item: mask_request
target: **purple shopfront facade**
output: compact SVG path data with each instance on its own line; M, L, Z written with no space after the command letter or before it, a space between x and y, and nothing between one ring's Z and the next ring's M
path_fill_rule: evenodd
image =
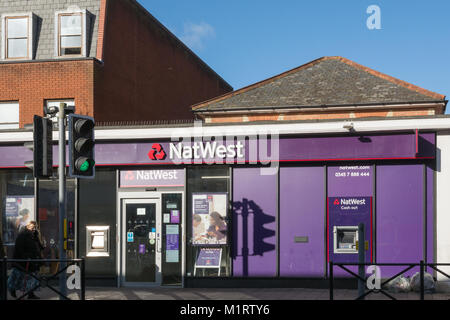
M190 168L198 166L226 166L231 168L230 199L228 239L231 278L326 278L328 271L328 261L353 262L356 255L336 253L333 230L338 225L329 204L330 199L366 199L370 204L363 210L371 209L359 217L357 212L348 222L355 226L361 221L366 224L366 239L368 246L365 259L369 262L406 262L433 261L435 248L434 222L434 167L436 152L435 133L410 133L368 135L280 137L277 160L260 154L254 157L247 139L241 146L233 142L225 142L219 152L196 158L192 155L193 149L177 149L177 143L163 140L128 142L96 142L96 165L99 169L106 167L119 170L150 169L186 169L188 179ZM1 146L0 168L20 168L33 154L22 146ZM267 168L269 159L280 168L269 174L260 169ZM56 146L54 152L54 164L58 163ZM267 154L271 154L274 145L270 143ZM186 206L186 217L190 217L190 207ZM191 196L185 181L186 197ZM191 148L196 143L183 145Z

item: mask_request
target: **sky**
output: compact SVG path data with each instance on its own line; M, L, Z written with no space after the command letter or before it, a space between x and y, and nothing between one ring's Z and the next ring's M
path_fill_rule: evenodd
M145 8L236 90L273 76L324 56L342 56L365 66L437 93L450 97L450 1L446 0L344 0L336 1L314 0L257 0L137 0ZM379 7L378 21L375 11L367 9L374 4Z

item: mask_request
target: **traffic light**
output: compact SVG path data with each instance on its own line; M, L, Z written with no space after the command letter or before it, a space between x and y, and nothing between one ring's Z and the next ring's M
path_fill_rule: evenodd
M37 178L45 178L53 175L53 159L52 136L52 120L35 115L34 114L33 123L33 142L27 142L23 145L33 151L33 161L25 161L25 166L33 170L33 176Z
M69 176L80 178L93 178L95 175L95 166L94 147L95 145L94 130L95 123L94 118L75 114L69 114L68 117L69 145Z

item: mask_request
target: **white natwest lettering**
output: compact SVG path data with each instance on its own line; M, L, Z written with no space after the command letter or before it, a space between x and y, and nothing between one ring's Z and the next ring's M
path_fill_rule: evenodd
M170 180L177 179L177 171L175 170L142 170L140 171L136 171L136 180Z
M366 203L365 199L357 200L359 199L341 199L341 204L346 205L365 205Z
M242 142L238 141L237 144L225 146L226 145L217 145L217 142L195 143L191 146L185 146L181 143L176 144L170 143L169 158L171 159L190 159L194 158L196 159L203 158L201 159L216 158L233 158L237 156L239 158L243 158L244 154L243 150L244 146Z

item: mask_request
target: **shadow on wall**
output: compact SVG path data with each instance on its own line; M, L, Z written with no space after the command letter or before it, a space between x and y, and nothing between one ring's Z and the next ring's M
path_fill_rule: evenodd
M275 245L264 241L264 239L275 236L275 231L270 229L266 229L264 225L275 221L275 217L264 213L263 210L253 201L245 198L241 201L233 202L233 211L236 215L233 221L233 249L232 256L234 261L239 255L238 242L242 243L241 253L242 251L242 276L249 276L249 257L254 256L263 256L265 252L267 252L275 250ZM238 228L238 221L237 216L241 216L242 220L241 229ZM253 244L253 248L249 248L249 237L253 236ZM249 228L249 220L253 221L252 228ZM238 241L240 236L243 241ZM241 234L237 233L241 230ZM251 233L253 230L253 235Z

